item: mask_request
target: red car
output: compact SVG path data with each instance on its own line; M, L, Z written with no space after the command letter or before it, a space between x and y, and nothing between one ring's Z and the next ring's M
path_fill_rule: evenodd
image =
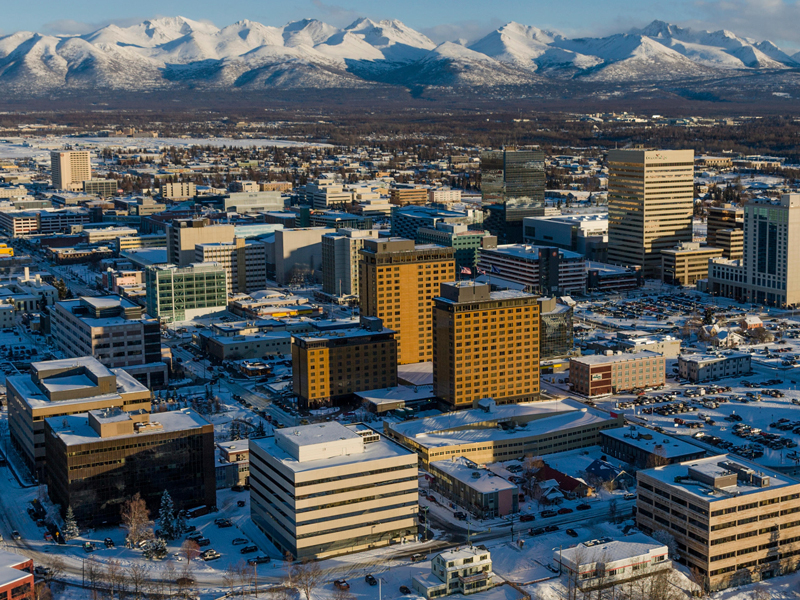
M526 514L522 514L520 517L520 522L529 522L535 520L535 519L534 515Z
M573 509L569 508L562 508L558 510L558 514L562 515L564 514L568 514L573 512Z

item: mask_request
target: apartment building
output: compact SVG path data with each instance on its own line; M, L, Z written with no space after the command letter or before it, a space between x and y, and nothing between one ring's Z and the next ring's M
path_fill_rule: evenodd
M710 259L721 257L724 249L714 247L702 246L698 243L683 242L674 248L661 251L661 277L662 281L669 284L685 286L694 285L698 280L707 278Z
M490 284L467 281L441 283L440 296L434 297L433 316L433 372L434 394L453 409L472 408L479 399L490 397L500 404L537 401L539 397L539 305L535 296L521 292L511 291L490 292Z
M359 279L360 307L361 314L380 318L386 327L396 332L398 365L433 361L432 309L433 298L439 294L440 283L456 280L454 250L434 245L416 245L414 241L400 238L390 238L377 240L366 239L360 252Z
M34 574L34 567L33 560L18 554L6 551L0 551L0 599L7 600L31 600L35 597Z
M292 356L293 390L297 396L299 405L305 408L313 408L335 404L351 399L356 392L397 386L397 344L394 331L384 328L380 318L361 316L361 327L357 328L302 334L292 336Z
M285 285L294 281L317 280L322 261L322 238L327 234L335 232L337 230L323 227L310 227L285 230L276 230L274 237L274 265L272 269L268 264L268 276L272 276L278 284Z
M351 296L359 297L359 269L360 251L363 247L364 239L378 239L380 231L371 229L367 230L343 228L333 233L324 234L321 239L323 292L332 296L342 297Z
M82 182L83 192L86 194L107 198L115 195L120 187L116 179L90 179Z
M410 185L396 184L389 189L390 204L398 206L413 205L425 205L428 199L428 189L420 186Z
M190 320L196 317L225 310L227 306L227 271L215 263L204 263L182 268L172 265L157 265L148 267L145 271L145 284L147 292L146 303L147 314L162 321L168 322Z
M337 421L276 430L273 436L250 440L251 517L254 523L282 553L289 553L296 559L316 559L345 554L414 539L417 533L418 491L418 468L416 455L362 425L344 426Z
M315 209L325 209L330 207L346 205L351 203L353 199L353 192L345 189L341 182L333 179L320 178L312 183L308 183L298 192L304 203L309 205Z
M553 247L542 247L519 244L512 244L480 249L478 268L494 277L522 284L527 291L544 295L578 293L584 293L587 283L587 271L586 260L581 254Z
M734 260L742 258L742 250L744 219L744 209L740 206L728 204L721 206L708 206L707 223L707 245L723 249L723 258Z
M142 248L163 248L167 246L166 234L147 234L145 235L133 235L121 237L117 237L114 241L114 246L116 254L128 250Z
M428 189L428 203L440 203L444 204L451 203L457 203L461 202L461 197L462 193L461 190L445 188L437 188L433 189Z
M151 391L122 369L110 370L92 356L31 363L31 373L7 377L8 413L10 439L29 469L39 477L43 477L45 457L44 420L48 417L62 417L91 410L118 407L126 411L149 411L151 406Z
M650 351L642 351L635 353L621 353L605 355L598 355L570 358L570 383L573 391L589 398L625 392L633 390L663 386L665 382L665 360L662 354Z
M266 246L259 241L235 237L232 242L199 243L195 247L195 263L205 263L214 262L226 270L227 276L227 290L229 294L247 293L266 289L267 255Z
M152 514L157 514L164 491L168 491L177 511L202 506L216 506L214 439L213 425L193 410L188 408L151 415L143 410L131 413L114 407L45 419L46 479L51 500L62 508L62 517L70 506L79 525L94 526L120 522L120 505L138 492L145 501Z
M415 575L412 579L412 586L415 591L425 598L431 599L454 594L468 595L486 591L495 585L491 554L485 546L470 546L447 550L436 555L431 562L431 574Z
M51 331L57 347L68 357L93 356L109 368L121 367L150 388L164 387L168 380L167 366L162 360L161 334L158 320L143 318L143 310L141 306L119 296L97 296L57 302L50 311Z
M678 356L679 376L693 382L703 382L751 374L751 354L726 352L706 355L695 354Z
M165 198L172 200L184 200L196 196L196 184L191 182L178 182L174 183L164 183L161 187L161 195Z
M687 462L638 471L637 525L645 534L664 529L676 539L678 562L701 575L706 590L713 591L765 579L796 570L800 555L800 482L774 470L732 455L721 455Z
M220 243L232 243L235 236L235 229L233 225L212 225L208 219L200 218L196 219L178 219L174 220L166 226L167 249L167 263L181 267L185 267L196 261L196 248L197 244Z
M661 266L661 251L669 249L682 242L692 242L692 223L694 192L694 152L690 150L652 150L627 149L608 151L609 181L608 204L609 208L608 259L610 263L625 266L642 266L646 277L658 277Z
M91 171L90 154L88 151L60 151L56 152L51 152L51 175L53 187L58 190L79 191L83 190L83 182L92 179Z

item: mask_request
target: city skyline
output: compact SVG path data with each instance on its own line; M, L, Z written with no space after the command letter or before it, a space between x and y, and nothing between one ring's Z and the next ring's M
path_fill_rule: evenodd
M510 21L558 31L567 36L593 37L628 31L657 20L695 28L714 30L727 29L741 36L768 39L791 48L800 48L800 34L791 26L800 16L800 3L793 0L774 0L766 4L750 0L692 2L684 0L666 5L652 2L636 3L626 0L612 0L601 6L584 0L574 0L567 6L539 2L529 3L513 0L488 5L471 0L460 2L445 0L432 6L418 0L382 3L379 8L364 0L353 0L340 4L313 0L285 5L277 3L260 4L245 0L223 7L217 3L176 0L166 5L149 0L144 0L132 8L90 0L77 7L61 5L51 0L37 2L41 10L6 13L0 35L8 35L17 31L28 30L52 34L84 34L112 23L124 27L157 17L181 15L194 20L211 22L220 27L239 20L248 19L276 26L306 18L318 19L342 27L361 17L380 19L397 19L429 36L435 42L462 40L473 41Z

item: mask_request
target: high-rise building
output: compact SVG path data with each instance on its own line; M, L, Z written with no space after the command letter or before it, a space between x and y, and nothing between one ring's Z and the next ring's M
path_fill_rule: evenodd
M360 252L365 239L379 239L379 230L344 229L339 229L334 233L327 233L321 237L323 292L333 296L359 296L359 290L358 284Z
M168 263L181 267L185 267L196 261L196 249L197 244L218 243L232 243L235 236L235 227L231 225L211 225L209 220L204 218L195 219L176 219L166 226L167 244L167 255Z
M742 260L714 259L709 262L708 289L711 293L748 302L783 307L790 307L800 304L800 273L796 257L800 255L800 194L784 194L780 200L765 198L754 199L744 207L744 248Z
M727 259L742 259L742 237L744 225L744 209L740 206L728 204L721 206L712 206L708 208L707 225L707 246L721 248L723 252L722 256Z
M175 200L182 199L187 199L196 196L196 184L191 182L177 182L175 183L164 183L161 188L161 193L164 198Z
M724 253L720 248L705 246L693 242L691 243L682 243L671 249L666 249L661 251L662 262L661 267L661 280L669 284L678 285L694 285L698 280L708 278L709 259L718 258Z
M439 223L471 225L475 220L475 216L470 213L422 206L393 207L391 213L391 236L415 240L419 229L423 228L435 229Z
M540 150L521 150L507 149L498 151L486 151L481 154L481 188L483 203L489 213L486 220L487 229L496 236L500 244L519 243L523 242L523 218L531 216L538 216L545 204L544 193L546 180L544 165L545 161L544 152Z
M572 352L574 340L573 317L573 308L557 301L556 297L550 298L539 298L539 332L540 346L539 359L544 360L568 356Z
M7 377L6 382L8 397L8 417L10 438L28 468L40 477L44 474L45 453L44 420L49 417L62 417L92 410L116 407L128 411L149 411L151 407L151 391L122 369L110 370L94 357L83 357L30 363L31 373Z
M79 191L83 190L83 182L92 179L91 172L90 153L87 151L59 151L55 152L51 152L51 174L53 187L60 190Z
M658 277L661 265L661 251L670 249L682 242L692 242L692 224L694 189L694 152L690 150L649 150L627 149L610 151L608 155L609 187L608 261L612 264L627 266L641 265L646 277Z
M439 294L440 283L456 280L454 249L433 245L415 245L414 241L400 238L375 240L366 240L360 253L359 278L360 308L362 314L380 318L386 327L395 331L398 349L398 365L433 361L432 314L433 298Z
M495 278L517 283L525 286L526 291L548 295L557 294L584 293L587 283L587 265L584 256L578 253L553 247L541 247L518 244L511 244L488 248L481 248L478 267Z
M215 262L227 271L228 294L245 293L266 289L266 279L267 253L265 244L255 240L247 240L243 238L235 237L232 242L199 243L195 247L195 263L202 263Z
M53 340L66 357L94 356L108 367L123 367L138 380L151 388L166 386L168 376L166 364L162 360L161 334L159 322L155 319L143 319L141 306L119 296L97 296L57 302L50 311L51 329Z
M539 400L539 306L535 296L521 292L511 291L490 292L490 284L469 281L441 283L441 294L434 299L433 360L434 394L454 409L472 408L479 399L490 397L499 405Z
M336 421L275 430L273 436L250 440L251 520L280 551L300 560L335 556L415 539L417 532L418 492L418 460L416 455L361 424L345 426Z
M768 578L796 570L800 553L800 539L798 535L800 504L800 482L784 474L733 455L719 455L675 464L637 471L637 526L644 532L650 534L656 531L667 531L674 539L679 562L701 577L701 584L709 592Z
M148 315L166 322L190 320L195 317L224 310L227 306L227 271L215 263L202 263L183 268L179 268L174 265L158 265L148 267L145 272L145 284L147 292L146 307Z
M177 511L202 506L216 506L216 487L213 425L192 409L185 409L152 414L142 411L127 413L118 408L107 408L66 416L50 417L45 420L46 479L51 500L60 506L64 516L68 506L73 509L76 520L82 525L98 525L120 522L120 505L135 494L141 494L152 514L157 514L164 492L168 491Z
M473 270L477 265L481 249L497 248L497 238L486 231L468 229L467 225L459 224L453 224L438 222L435 228L424 227L417 230L416 242L424 244L435 244L447 247L452 247L455 251L456 270L460 273L462 266Z
M349 329L294 335L292 341L293 389L298 398L298 404L304 408L314 408L336 404L352 399L356 392L397 386L397 345L394 331L384 328L379 318L361 316L361 327Z

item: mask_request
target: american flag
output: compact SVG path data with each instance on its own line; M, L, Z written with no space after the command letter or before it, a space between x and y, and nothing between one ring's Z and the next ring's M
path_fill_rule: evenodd
M468 267L461 267L460 273L463 274L467 275L471 275L472 273L471 269Z
M476 269L477 273L482 275L486 275L487 273L486 271L478 267L476 267Z

